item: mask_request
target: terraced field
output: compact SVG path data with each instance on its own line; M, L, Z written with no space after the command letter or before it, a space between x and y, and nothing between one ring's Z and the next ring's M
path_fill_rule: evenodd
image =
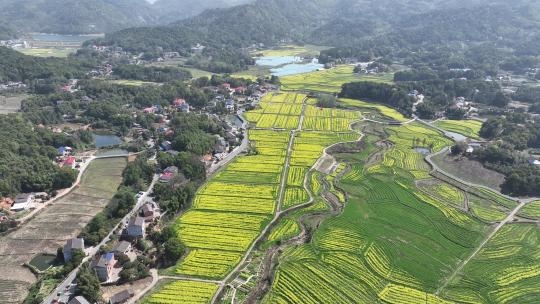
M540 299L540 245L540 230L537 225L525 224L508 224L501 229L480 252L476 257L467 264L459 276L442 291L442 295L450 300L462 303L538 303Z
M526 218L540 220L540 201L536 201L529 204L519 211L518 215Z
M414 185L415 176L427 175L428 167L412 148L412 137L427 137L435 151L450 143L437 132L415 124L404 127L388 127L389 139L395 144L382 163L358 173L352 171L344 177L340 185L351 197L341 216L326 221L316 232L311 244L289 249L282 257L282 261L271 291L264 302L271 303L373 303L381 301L389 303L413 303L417 300L427 299L428 303L445 303L434 294L440 280L446 276L459 261L471 251L485 233L487 226L466 213L442 203L428 194L421 194ZM361 163L352 165L361 169Z
M339 154L351 168L341 179L339 186L349 194L349 200L341 215L326 221L316 230L311 243L291 246L281 255L279 267L270 291L262 303L535 303L540 301L539 238L540 231L536 224L507 224L472 259L447 287L441 289L445 280L453 275L461 261L471 255L491 230L491 225L505 218L518 203L483 189L474 189L473 195L441 181L431 182L427 165L420 154L413 149L420 144L435 153L451 143L438 132L416 123L399 126L385 127L386 139L394 144L379 163L366 167L364 163L369 153ZM535 202L524 208L519 215L534 219L539 205ZM378 138L367 136L364 147L365 151L373 151ZM320 189L319 182L312 177L310 183L314 189ZM336 183L335 176L329 175L326 180ZM419 179L422 183L422 191L415 185ZM464 202L469 204L469 211L464 211Z
M340 65L335 68L289 76L281 77L282 89L287 91L304 90L319 92L327 92L336 93L341 91L341 86L346 83L357 81L368 81L390 83L393 81L393 74L391 73L380 75L358 75L353 73L354 65Z
M201 282L187 281L175 281L161 288L147 299L147 303L162 304L182 304L186 303L201 304L209 303L218 288L217 284Z
M237 266L253 243L274 217L277 210L283 210L308 202L310 197L304 186L308 172L322 154L325 147L340 141L350 141L358 139L358 134L350 130L350 124L360 119L361 115L357 113L334 109L320 109L310 105L304 105L305 94L270 94L260 102L260 108L245 115L256 127L249 131L249 139L257 152L253 155L240 157L206 183L198 192L191 209L176 220L174 225L179 237L189 250L188 254L176 265L174 273L183 278L182 282L193 282L184 277L192 277L204 280L222 280ZM278 224L269 235L270 243L292 237L300 231L295 221L289 221ZM173 301L172 297L178 289L171 284L180 284L176 282L164 286L162 290L150 296L147 302ZM323 121L329 123L299 129L301 120L306 124L307 119ZM183 303L199 303L186 298Z
M480 139L480 130L482 126L482 122L475 120L443 120L435 122L436 126L442 129L460 134L473 139Z
M286 155L282 152L287 150L290 136L288 132L281 131L251 130L249 135L259 151L258 155L241 157L226 169L220 172L199 190L192 208L176 221L175 227L181 240L190 250L189 255L176 266L176 274L181 275L217 279L221 279L237 265L249 247L272 218L275 211L279 194L280 182L283 171L283 165Z
M504 226L481 250L477 250L496 223L504 219L517 203L485 189L470 189L470 193L430 176L431 169L417 149L421 148L436 152L453 143L436 130L416 122L410 122L398 112L380 105L344 99L344 104L356 110L319 109L305 95L290 93L266 95L257 109L245 115L254 126L248 133L257 154L240 157L213 178L198 192L192 208L177 220L175 225L179 236L189 249L189 254L176 266L175 273L183 278L167 285L147 298L148 303L210 303L217 292L227 288L225 303L242 303L249 295L239 287L226 287L224 279L244 260L252 245L278 213L293 207L302 207L287 214L269 230L261 248L266 249L295 239L279 257L279 265L269 291L263 299L263 303L515 303L535 303L540 297L535 288L539 286L538 226L514 224ZM351 124L374 112L381 120L396 120L408 123L398 126L366 122L362 125L376 124L379 131L366 134L360 153L340 153L331 174L325 175L311 169L328 147L338 142L358 141L359 133L351 131ZM341 211L327 219L318 221L307 244L298 244L307 231L303 220L313 214L327 213ZM324 191L333 193L344 209L331 208L321 196ZM538 208L532 204L519 214L533 219ZM390 142L374 162L369 156L380 151L379 140ZM485 263L490 264L491 275L482 277L480 271ZM464 261L471 261L462 269L457 267ZM247 279L246 269L242 268L243 280ZM188 280L190 276L202 281Z
M358 100L342 98L338 100L342 103L342 104L352 108L357 108L360 110L358 111L374 110L381 114L385 118L397 121L402 122L408 121L409 119L399 112L394 109L378 104L374 103L370 103Z

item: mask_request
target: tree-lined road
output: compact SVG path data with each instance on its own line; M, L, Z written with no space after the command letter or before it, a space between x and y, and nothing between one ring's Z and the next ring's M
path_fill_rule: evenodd
M70 285L75 283L75 281L77 274L80 269L81 265L89 261L98 253L100 249L104 246L110 241L112 236L117 229L127 224L130 218L134 216L139 209L146 203L148 202L149 193L151 193L155 185L159 178L159 175L155 174L151 183L146 192L141 196L138 199L132 210L127 214L124 217L118 224L114 226L107 236L96 246L90 248L86 250L87 256L83 259L82 263L71 272L53 291L50 295L43 300L42 304L50 304L59 297L57 297L57 293L63 293L67 290Z

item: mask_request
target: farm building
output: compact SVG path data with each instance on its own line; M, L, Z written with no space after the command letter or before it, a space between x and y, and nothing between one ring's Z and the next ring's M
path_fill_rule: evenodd
M162 174L161 174L159 178L159 182L164 183L168 183L172 181L174 179L175 175L174 173L170 172L166 172Z
M130 242L124 241L120 241L112 248L113 253L118 254L126 254L131 250L132 246Z
M178 167L174 166L171 166L167 167L164 171L164 173L170 173L177 174L179 171Z
M66 243L63 248L63 254L65 263L66 262L70 261L72 259L73 251L77 249L85 251L84 250L85 246L84 245L84 240L81 238L72 238L74 239L69 239Z
M112 252L111 252L101 255L98 261L94 267L96 271L98 277L100 281L105 282L107 282L111 280L111 276L114 266L117 262Z
M70 304L91 304L82 296L76 296L76 297L72 299L67 303Z
M132 237L144 237L145 233L144 218L138 216L130 219L127 229L127 234Z
M59 155L61 156L65 156L71 153L72 152L72 148L71 147L63 146L62 146L57 149Z
M69 156L71 157L69 157L64 161L63 166L66 167L73 167L76 162L76 161L75 157Z
M131 298L134 294L134 292L130 289L126 289L113 295L109 300L109 304L119 304L126 303L130 297Z
M26 210L30 208L31 208L34 199L34 195L32 194L20 194L15 197L14 202L14 203L10 209L11 211L18 212Z

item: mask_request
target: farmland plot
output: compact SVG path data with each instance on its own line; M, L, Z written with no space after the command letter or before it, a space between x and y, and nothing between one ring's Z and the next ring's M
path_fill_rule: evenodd
M106 159L94 160L85 171L78 188L55 202L38 214L31 220L18 229L5 236L0 237L0 273L11 275L2 277L3 281L0 282L5 291L12 290L9 294L0 297L0 303L20 303L26 294L28 286L36 279L23 264L29 262L34 255L42 253L55 254L58 247L64 245L67 239L75 237L90 220L106 206L120 185L122 178L122 173L127 163L125 158Z
M341 178L340 187L349 194L349 202L340 216L323 222L314 235L312 244L304 245L302 252L292 250L284 252L271 290L265 299L266 303L452 303L444 296L436 296L435 292L442 278L452 271L457 264L474 249L488 230L488 225L446 202L463 203L464 195L461 191L446 184L435 184L424 194L415 187L415 180L428 178L430 168L414 148L419 142L435 152L452 143L436 131L413 123L406 126L387 127L388 138L395 146L386 152L381 162L375 166L376 170L363 170L361 158L356 156L347 159L353 169ZM295 140L295 147L306 144L297 156L303 154L309 159L311 151L317 151L315 138L303 138L306 131ZM317 136L321 142L325 142L323 133Z
M187 281L174 281L164 286L146 300L146 303L151 304L205 304L210 303L213 296L218 288L217 284L201 282Z
M503 227L487 244L474 259L470 261L456 278L441 294L453 301L483 303L539 303L540 297L538 291L540 287L540 247L540 231L536 225L524 224L510 224Z
M480 139L480 130L482 126L482 122L475 120L442 120L436 122L435 125L440 128L449 131L457 133L473 139Z

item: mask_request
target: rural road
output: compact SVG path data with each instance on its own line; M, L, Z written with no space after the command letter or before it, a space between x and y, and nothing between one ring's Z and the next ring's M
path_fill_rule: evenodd
M513 209L511 213L492 230L472 253L471 255L461 262L458 266L451 274L451 275L446 278L441 286L437 290L435 294L439 295L448 285L461 271L468 263L471 260L479 253L481 249L485 247L485 246L496 234L504 225L513 220L514 216L528 203L526 202L521 202L517 207Z
M132 155L136 155L139 153L129 153L131 154L114 155L110 155L98 156L94 155L86 158L84 162L81 164L77 178L73 185L69 188L65 189L55 197L51 199L44 203L42 203L35 209L26 215L18 219L19 226L25 223L30 220L41 211L46 207L52 203L62 198L72 192L75 188L79 186L83 175L86 170L94 160L101 159L113 158L124 157L128 157Z
M263 239L273 225L279 220L282 213L281 210L282 201L284 196L286 183L290 162L294 140L297 131L301 130L304 118L307 98L306 97L303 101L302 111L297 129L291 131L289 140L286 160L280 186L280 190L278 198L278 205L273 219L263 230L255 240L253 241L241 260L237 265L222 281L211 302L213 304L217 302L225 287L225 283L231 280L231 279L244 265L257 244ZM309 204L312 200L311 198Z
M249 142L247 134L244 134L244 137L240 145L236 148L223 159L216 164L212 164L212 165L208 170L206 175L210 176L214 174L221 169L227 165L232 161L241 153L247 149ZM242 120L242 128L246 129L246 125L247 123L243 117L242 117L240 112L237 116Z
M52 203L60 199L68 194L77 187L78 187L81 181L83 175L86 170L89 166L92 161L96 159L96 156L91 156L83 162L81 166L76 180L70 188L65 189L55 197L51 199L46 202L41 204L35 209L26 215L17 220L19 224L19 226L25 223L34 217L38 213L43 209Z
M91 260L107 242L109 242L114 232L120 227L128 223L129 219L147 202L148 195L151 191L158 180L160 175L155 174L151 183L147 190L137 201L137 202L133 208L109 233L97 246L92 247L86 251L87 255L83 260L83 262L76 268L53 290L49 296L44 299L42 303L47 304L51 303L58 298L57 295L59 293L63 293L67 288L70 284L74 283L77 274L82 264L83 264Z

